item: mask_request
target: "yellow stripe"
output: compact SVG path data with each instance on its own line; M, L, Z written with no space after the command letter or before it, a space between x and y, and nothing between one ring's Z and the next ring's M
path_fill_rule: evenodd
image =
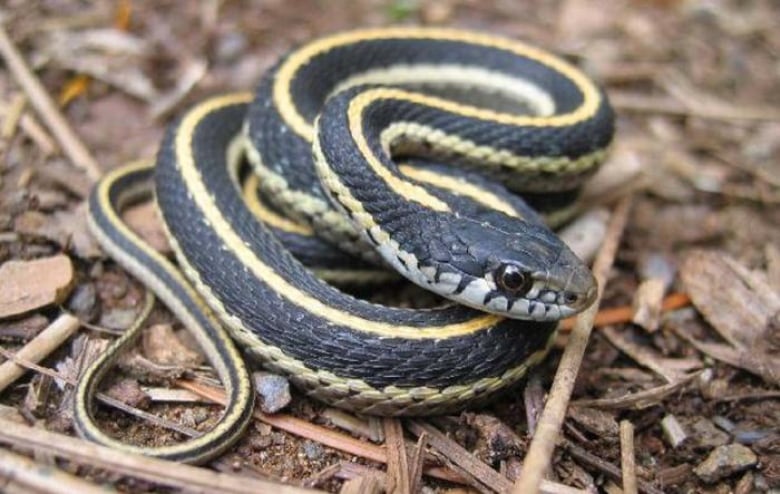
M199 122L210 113L226 106L246 103L252 98L248 93L215 98L197 106L182 121L175 143L175 149L181 169L180 171L189 191L208 222L226 245L256 277L260 278L279 294L301 309L333 323L353 329L382 336L413 339L434 338L446 338L467 335L479 330L487 329L498 323L503 318L490 314L481 314L469 320L449 325L421 327L405 326L369 320L356 315L330 306L296 287L266 264L245 244L220 213L195 167L191 145L194 131Z
M444 189L469 198L491 209L497 210L516 218L522 218L519 212L510 204L495 194L468 182L464 179L445 175L428 170L417 168L406 164L402 164L398 166L400 172L413 179L422 182L429 183L436 187Z
M498 113L488 110L450 103L447 108L448 111L513 125L538 126L564 126L586 120L594 115L601 102L601 95L597 88L580 70L561 59L533 46L518 41L472 32L444 29L404 27L352 31L324 38L307 45L292 54L278 70L273 89L273 101L285 122L299 135L308 141L312 141L313 131L311 123L304 118L297 109L290 90L292 81L298 71L315 56L341 46L365 41L392 38L425 39L451 41L467 43L504 50L545 65L568 79L581 91L583 99L582 104L570 113L548 116L527 116ZM433 100L429 103L435 106L443 100Z
M284 232L297 234L305 236L313 236L314 232L310 226L295 222L278 214L266 206L260 199L258 194L260 178L255 174L250 174L247 178L244 184L243 193L245 201L248 207L256 217L265 223Z

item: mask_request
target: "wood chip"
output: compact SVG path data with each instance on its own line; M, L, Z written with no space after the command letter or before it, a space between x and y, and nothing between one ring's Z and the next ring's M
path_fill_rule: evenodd
M687 435L681 423L677 420L676 416L669 414L664 417L661 421L661 426L663 434L668 443L674 448L679 448L687 438Z
M0 266L0 314L0 318L19 315L46 306L62 303L69 294L74 282L74 273L73 266L68 256L61 255L29 261L9 261Z
M402 427L400 420L396 418L384 418L383 423L385 434L385 446L388 458L387 469L388 482L387 491L391 493L404 494L411 494L411 489L410 472L409 465Z
M619 427L614 415L599 409L586 407L570 407L567 413L567 416L588 432L600 438L616 440L619 434Z
M364 437L374 442L379 442L384 441L384 433L377 434L373 427L372 428L367 420L341 410L333 408L326 408L321 414L322 417L328 420L335 426L351 433L359 437Z
M662 304L666 289L666 284L665 280L658 278L651 278L641 282L634 296L633 303L634 314L632 318L632 322L649 332L654 332L658 330L660 325L662 310Z
M780 360L774 355L771 345L773 328L777 327L780 313L780 296L771 287L765 273L750 270L732 258L722 253L698 250L686 256L680 270L681 278L695 306L712 326L729 344L714 343L697 339L681 328L675 328L677 333L701 351L714 358L749 371L775 384L780 383Z
M359 477L345 482L339 492L342 494L379 494L385 491L380 478L373 475L367 475L369 476Z
M418 441L409 460L410 466L410 492L420 492L422 484L422 479L425 457L425 451L427 444L427 433L423 433L418 437Z
M653 371L670 383L677 382L686 378L688 371L699 368L704 364L697 358L676 359L663 357L650 347L637 343L632 337L632 328L620 331L612 327L607 327L601 332L612 344L641 365Z

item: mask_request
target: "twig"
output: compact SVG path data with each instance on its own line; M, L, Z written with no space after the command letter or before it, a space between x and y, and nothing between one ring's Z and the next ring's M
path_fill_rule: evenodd
M598 311L594 320L594 327L600 327L630 322L633 315L633 308L629 306L609 308ZM691 302L689 297L683 293L673 293L665 298L662 303L662 311L667 312L679 309L688 306ZM563 321L560 325L560 330L569 330L573 328L576 321L574 317Z
M391 493L404 494L411 494L411 489L409 465L401 422L396 418L384 418L383 425L385 437L385 448L388 460L387 467L388 484L386 486L386 490Z
M426 423L412 420L406 423L411 432L419 436L425 433L428 437L428 443L434 448L440 452L466 475L478 483L474 486L483 490L487 487L497 492L508 492L512 485L509 480L478 459L458 444L448 438L436 428ZM545 480L541 482L538 492L549 494L584 494L581 490Z
M207 73L208 64L204 60L199 59L188 62L183 74L179 78L179 84L168 93L162 96L152 103L151 108L151 114L153 119L160 119L178 105L183 99Z
M594 264L593 271L598 284L598 298L590 308L578 316L556 373L547 404L541 416L518 480L511 491L516 494L537 492L550 463L551 457L565 416L566 410L590 335L609 272L613 263L628 217L631 205L631 196L626 196L617 206L609 224L604 244Z
M699 376L702 372L696 372L686 376L678 381L635 393L629 394L615 398L609 398L585 400L578 400L571 403L572 406L577 406L607 409L623 409L627 408L642 409L656 404L669 395L676 392Z
M17 127L23 113L26 102L24 95L22 93L15 95L7 109L0 133L0 137L6 140L10 139L15 135Z
M4 57L7 66L29 98L30 103L34 107L59 143L64 152L74 165L83 169L92 180L96 180L101 174L99 165L83 143L69 125L46 90L25 62L21 55L8 36L4 27L0 23L0 53Z
M603 328L602 333L612 345L642 366L649 369L661 377L669 384L686 378L685 370L703 367L701 361L695 357L678 359L664 358L648 347L634 342L631 338L633 328L629 328L625 331L618 330L611 326Z
M80 327L80 322L77 318L67 313L63 313L37 336L18 351L15 355L20 359L35 363L39 362L57 348ZM0 365L0 392L24 374L26 369L10 360Z
M621 472L619 468L612 464L584 450L570 441L564 440L563 445L568 453L578 462L603 473L608 477L617 482L621 482ZM637 486L639 491L646 494L663 494L662 492L646 482L637 479Z
M634 442L634 428L632 422L623 419L620 423L621 462L623 486L622 485L624 494L637 494L637 485Z
M428 434L424 432L418 436L419 437L410 460L410 471L409 475L410 479L410 492L419 492L422 485L422 478Z
M136 408L109 396L101 392L95 393L95 398L107 405L115 408L157 426L175 431L189 437L196 437L202 433L194 429L174 423L170 421ZM76 387L76 381L49 368L43 367L19 357L20 356L0 347L0 354L15 364L24 368L66 383L71 386Z
M19 120L18 125L27 135L41 150L45 156L52 155L57 151L57 147L51 138L42 127L29 112L22 112L19 116ZM0 110L7 120L9 113L16 111L13 107L16 102L12 102L10 106L5 106L3 102L0 102ZM20 94L20 101L26 104L27 101L23 94ZM6 136L7 139L12 136Z
M76 492L87 494L106 494L115 490L93 484L63 471L50 465L44 466L35 462L28 458L13 453L9 451L0 449L0 478L11 480L25 490L49 494L68 494Z
M486 487L497 492L506 492L511 486L510 481L456 443L448 438L436 428L429 424L422 421L411 420L406 423L410 431L418 436L425 432L428 436L428 444L437 450L478 484L473 486L482 490Z
M675 99L668 97L660 97L616 91L610 91L610 102L616 109L629 112L658 114L682 117L694 117L713 120L740 121L740 120L771 121L780 120L780 111L772 109L749 108L745 109L693 107L687 107L681 104Z
M287 415L282 414L268 415L257 409L253 415L256 419L297 436L316 441L328 447L370 460L386 464L388 460L385 448L359 440L336 431ZM178 380L178 385L210 400L224 405L226 398L222 390L190 381ZM428 476L452 482L463 483L463 478L454 471L434 467L425 469L424 473Z
M238 494L248 492L274 492L278 494L298 494L312 491L253 478L233 476L187 465L147 457L123 451L119 451L82 440L36 428L0 418L0 441L19 447L55 455L80 464L91 466L188 491L233 493Z

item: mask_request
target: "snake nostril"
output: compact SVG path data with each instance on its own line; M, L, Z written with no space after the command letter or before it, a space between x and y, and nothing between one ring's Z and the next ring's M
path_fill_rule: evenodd
M570 291L566 291L565 293L564 291L563 298L564 302L568 305L572 305L576 303L579 299L579 296L575 293Z

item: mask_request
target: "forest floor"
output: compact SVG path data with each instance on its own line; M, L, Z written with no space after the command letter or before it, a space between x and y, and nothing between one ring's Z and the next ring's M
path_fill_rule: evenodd
M0 443L11 447L0 451L0 492L73 492L68 486L109 483L126 492L182 490L179 466L141 465L139 474L76 442L78 453L64 453L54 435L33 440L34 431L72 435L72 382L110 334L130 326L143 301L144 288L104 254L86 230L84 202L96 176L130 161L154 156L166 125L186 107L208 95L254 88L264 72L286 51L316 36L348 28L401 24L463 27L523 39L563 55L603 83L617 114L617 133L608 164L610 194L601 194L595 219L620 246L609 263L600 312L580 365L567 362L577 374L572 396L558 395L566 412L543 488L548 492L567 492L565 486L592 492L678 492L747 493L780 490L780 102L780 4L771 0L536 0L532 1L424 0L151 1L5 0L0 7L0 19L8 36L66 120L63 135L7 60L0 68L0 363L0 381ZM428 492L505 491L520 473L565 346L576 339L568 322L549 357L532 371L527 383L488 406L451 416L405 421L360 417L328 408L293 391L291 403L279 414L259 416L242 441L207 466L250 487L258 479L337 492L413 488ZM193 392L213 375L181 325L159 307L143 340L117 367L104 391L134 410L139 408L160 418L152 422L101 404L98 415L100 426L128 443L154 445L181 440L189 430L206 431L222 410ZM57 469L57 485L46 484L17 461L24 456ZM61 337L37 358L21 352L39 336L59 331ZM410 476L382 446L408 441ZM139 210L128 222L154 236L152 210ZM83 141L85 154L73 148L72 133ZM10 437L10 423L19 424L22 438ZM210 477L200 489L215 489ZM415 481L416 464L425 472Z

